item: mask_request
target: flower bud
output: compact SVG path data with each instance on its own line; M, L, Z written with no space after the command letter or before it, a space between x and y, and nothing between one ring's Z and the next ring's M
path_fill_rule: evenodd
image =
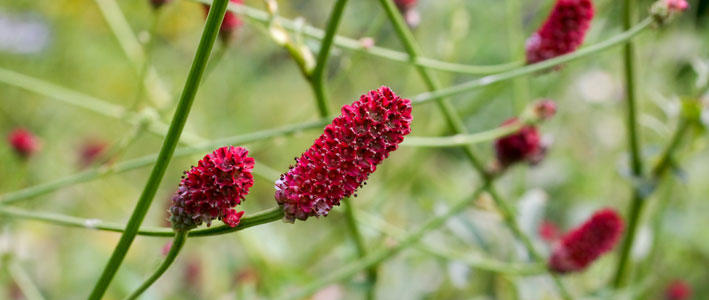
M341 113L325 128L324 132L315 142L296 162L275 184L276 191L275 198L284 209L286 221L305 220L311 216L326 216L333 206L339 205L340 200L353 194L384 159L388 157L389 153L397 149L399 144L410 131L412 106L410 100L398 97L386 86L361 96L354 104L342 106Z
M664 25L668 23L675 17L687 9L690 5L684 0L659 0L653 4L650 9L650 13L656 23L660 25Z
M227 11L222 22L220 29L220 37L223 42L227 43L231 42L235 33L238 28L242 26L243 22L237 15L230 11ZM210 5L204 4L205 18L208 14L210 9ZM243 0L228 0L231 2L229 3L242 4Z
M41 145L39 139L31 132L23 128L16 128L10 133L8 137L8 141L13 149L18 155L24 159L28 158L40 149Z
M507 135L496 140L494 145L495 149L496 157L500 167L505 168L519 162L526 161L531 164L535 164L539 162L543 159L545 152L545 148L541 142L541 136L535 125L525 125L514 133ZM520 124L518 118L514 117L503 122L501 126L512 126Z
M624 222L618 213L611 209L604 209L597 212L588 220L580 226L565 234L561 239L554 247L553 252L549 260L549 267L553 272L564 273L581 271L603 254L609 251L616 245L620 238L624 228Z
M670 283L667 287L665 291L665 300L687 300L691 298L692 292L691 286L684 281L679 279L677 279Z

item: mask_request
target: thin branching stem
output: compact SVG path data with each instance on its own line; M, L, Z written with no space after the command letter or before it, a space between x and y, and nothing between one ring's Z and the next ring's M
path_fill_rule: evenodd
M334 39L347 3L347 0L337 0L335 2L327 24L326 30L316 60L316 64L310 75L309 80L314 92L319 112L321 117L326 117L331 114L330 104L329 104L326 86L324 82L327 67L327 63Z
M13 207L4 206L0 206L0 215L10 218L32 220L60 226L73 227L94 230L117 232L124 232L126 225L103 221L99 219L88 219L52 213L25 210ZM225 234L237 231L252 227L277 221L283 219L283 210L279 207L275 207L254 214L243 217L240 222L236 227L230 227L227 225L221 225L202 229L192 230L188 233L188 237L204 237ZM174 232L171 228L163 227L141 226L136 234L143 236L158 237L166 238L174 236Z
M123 234L90 295L88 299L95 300L101 299L126 255L152 202L174 152L187 119L201 79L214 43L218 34L219 28L226 11L229 0L218 0L213 3L207 18L199 45L174 115L160 151L157 161L144 188Z
M637 122L637 111L635 61L635 52L633 42L627 42L623 48L623 58L625 85L626 122L630 157L630 168L633 179L632 197L629 208L627 217L628 223L628 228L620 249L620 255L613 283L615 288L621 288L625 286L630 279L630 253L635 240L636 232L640 222L640 217L646 201L646 196L635 182L642 181L643 175L643 165L640 150L640 134ZM627 30L631 27L635 17L634 0L624 0L624 5L622 17L623 28Z
M494 178L488 171L472 148L464 145L463 150L471 164L483 180L483 189L485 189L495 202L506 224L516 237L521 240L530 256L537 262L543 262L544 259L531 242L529 238L520 228L513 209L497 192L494 186ZM411 32L406 25L404 20L392 0L379 0L393 24L395 31L399 37L409 55L414 58L419 56L420 51ZM435 98L436 103L446 119L449 126L457 133L465 134L467 129L452 105L446 98L440 97ZM437 93L439 89L439 85L435 77L424 67L417 66L416 69L431 93ZM549 274L553 279L562 297L567 300L572 298L559 277L555 274L551 272Z
M126 298L126 300L132 300L136 299L152 285L156 281L163 275L172 264L176 258L183 247L187 239L187 231L178 231L174 233L174 238L170 246L170 249L161 264L151 276L146 279L141 285Z

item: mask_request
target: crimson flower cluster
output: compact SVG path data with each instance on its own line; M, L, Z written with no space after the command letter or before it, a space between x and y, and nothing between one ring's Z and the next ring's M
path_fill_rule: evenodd
M603 209L598 211L588 220L583 224L562 236L560 241L554 247L553 252L549 260L549 268L553 271L560 273L574 272L583 270L595 260L603 254L609 251L616 245L620 238L624 229L624 222L618 213L611 209Z
M241 19L237 15L230 11L227 11L222 22L220 29L220 39L225 42L230 42L234 35L236 31L243 23ZM207 16L211 7L205 3L203 6L205 12L205 16ZM243 0L228 0L231 2L229 3L242 4Z
M283 206L286 220L291 222L296 219L305 220L311 216L326 216L333 206L339 205L340 200L353 194L384 159L388 157L389 153L397 149L398 145L411 130L411 101L397 96L386 86L366 94L350 105L343 106L339 115L325 128L323 133L314 143L279 180L275 184L276 190L275 197L278 203Z
M691 298L692 292L691 286L683 280L678 279L671 282L667 287L665 291L665 296L666 300L686 300Z
M538 62L572 52L578 48L583 42L586 33L589 27L594 14L594 8L591 0L558 0L553 8L551 13L541 27L526 42L526 59L529 64Z
M184 175L176 193L173 197L172 204L169 210L171 223L176 230L188 230L205 223L209 226L214 219L219 219L231 227L237 226L244 211L238 212L232 208L241 203L253 184L252 170L254 166L254 159L248 156L248 151L240 147L227 146L218 149L207 155L188 171Z
M9 144L18 155L23 158L28 158L40 149L41 147L39 139L31 132L29 130L22 128L16 128L9 134L8 139Z
M511 165L519 162L526 161L532 164L536 164L543 159L545 152L545 148L541 142L541 136L535 125L526 125L517 131L509 135L497 139L494 144L497 161L501 167L505 168ZM514 117L503 122L501 126L512 126L518 124L518 118Z

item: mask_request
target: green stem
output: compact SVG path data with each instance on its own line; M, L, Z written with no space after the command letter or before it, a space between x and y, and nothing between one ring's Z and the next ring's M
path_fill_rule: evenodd
M551 68L558 65L588 56L628 42L635 36L649 28L654 21L648 17L631 28L609 39L590 46L579 49L571 53L559 56L533 64L527 65L523 67L492 75L485 76L474 80L457 85L435 91L420 94L411 98L413 103L423 103L469 91L493 84L541 71Z
M518 239L522 241L528 252L537 262L543 262L544 258L538 253L525 233L521 231L517 222L514 212L507 202L499 196L494 187L492 175L487 171L485 167L469 145L462 148L466 156L483 181L483 188L490 194L500 210L506 224L512 231ZM395 30L409 55L414 58L419 56L419 50L412 33L406 25L403 18L396 8L393 0L379 0L393 24ZM446 98L438 97L435 99L447 122L452 129L457 133L466 133L467 129L450 102ZM416 68L431 93L436 93L439 89L437 81L433 75L426 69L420 66ZM553 279L562 297L567 300L572 298L559 278L555 273L549 273Z
M623 57L626 99L626 117L630 157L630 168L635 181L640 180L643 176L643 169L642 158L640 152L639 131L637 121L637 108L636 89L635 60L634 46L632 42L628 42L623 49ZM621 288L625 286L630 279L630 253L635 239L636 233L644 205L646 197L634 183L628 217L628 228L626 232L626 236L622 243L620 255L614 279L614 288ZM622 21L624 30L628 30L631 26L635 17L634 6L635 0L624 0L623 20Z
M416 59L413 63L417 65L442 71L471 74L477 75L498 73L512 69L523 65L522 61L511 62L495 65L469 65L446 62L429 58L421 57ZM357 51L389 60L409 64L412 60L408 54L393 50L376 46L370 47L364 47L359 40L336 35L334 38L334 44L341 48ZM326 34L323 30L307 25L302 25L295 21L287 19L278 16L274 19L281 24L284 28L292 32L301 32L306 36L319 40L323 40ZM252 21L263 24L269 24L273 19L267 12L244 5L238 4L232 4L229 9L232 12L243 16ZM211 0L193 0L191 1L207 4L211 3Z
M651 174L656 181L659 181L663 175L664 175L671 165L673 158L675 152L681 143L688 130L690 127L690 122L684 118L681 118L677 128L674 132L671 138L670 142L663 151L661 157L653 168Z
M326 286L350 277L359 272L384 261L390 258L421 240L427 233L439 227L444 224L446 220L455 215L467 207L472 201L478 197L482 190L478 189L473 195L460 201L452 206L444 213L428 220L420 227L406 236L396 245L392 247L383 249L373 252L358 260L343 266L313 282L307 285L300 290L285 296L285 294L278 299L302 299Z
M12 207L4 206L0 206L0 215L10 218L32 220L62 226L72 227L95 230L115 232L124 232L127 225L103 221L98 219L87 219L53 213L47 213L35 211L30 211ZM247 228L277 221L283 219L283 210L279 207L275 207L255 214L243 217L237 227L230 227L227 225L222 225L201 229L189 231L188 237L204 237L225 234L242 230ZM172 228L163 227L141 226L136 234L143 236L160 237L170 237L175 234Z
M367 247L361 234L350 198L346 198L342 200L345 212L345 218L349 230L356 247L359 258L363 258L367 256ZM367 267L367 299L375 299L376 283L378 275L378 268L376 264Z
M321 118L322 117L327 117L331 112L324 80L325 72L327 66L327 62L334 39L342 17L347 0L337 0L334 5L327 24L325 35L322 40L316 61L315 67L310 75L309 80L313 88Z
M126 229L90 295L89 299L96 300L101 299L121 264L128 250L134 239L155 195L176 147L181 133L185 124L207 62L228 4L229 0L215 0L209 13L195 57L174 115L154 167L126 227Z
M45 299L42 295L38 287L20 264L20 263L13 258L11 260L8 264L8 272L22 292L24 296L28 300L41 300Z
M152 285L156 281L161 277L174 261L183 247L186 241L187 237L187 231L176 231L174 237L174 239L170 247L170 249L163 262L153 274L145 281L133 292L125 299L132 300L136 299Z
M416 136L406 137L401 146L418 147L457 147L491 141L513 133L522 128L525 124L521 122L513 125L499 127L485 131L471 134L459 134L451 136L439 137L422 137Z

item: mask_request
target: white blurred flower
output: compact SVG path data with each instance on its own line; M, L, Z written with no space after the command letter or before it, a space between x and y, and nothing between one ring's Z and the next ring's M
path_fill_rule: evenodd
M50 30L46 23L39 19L33 16L23 15L11 15L0 12L0 51L18 54L27 54L38 53L48 46L50 38Z

